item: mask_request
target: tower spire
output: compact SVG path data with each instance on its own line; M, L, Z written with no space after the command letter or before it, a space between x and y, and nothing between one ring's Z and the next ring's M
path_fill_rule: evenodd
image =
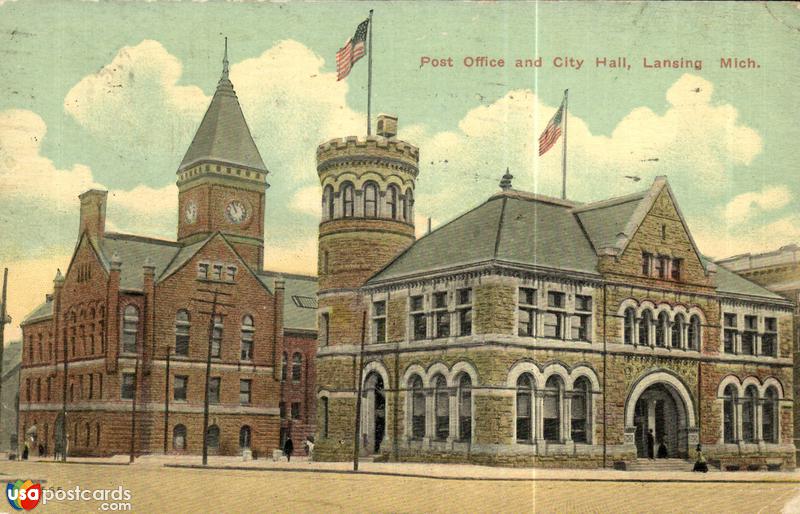
M502 177L500 182L500 186L501 190L506 191L512 189L512 183L513 175L511 175L508 166L506 172Z
M228 51L227 36L224 39L224 52L223 65L222 80L229 80L229 70Z

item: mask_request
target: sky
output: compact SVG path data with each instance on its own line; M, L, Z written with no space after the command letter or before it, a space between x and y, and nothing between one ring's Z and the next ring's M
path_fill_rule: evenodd
M420 147L420 171L416 192L417 233L422 234L429 216L435 228L494 194L507 167L514 176L514 188L555 196L561 195L561 141L539 158L536 141L569 88L567 162L568 198L585 203L646 189L656 176L666 174L701 251L713 258L771 250L800 241L800 182L794 154L800 135L796 118L800 89L800 3L363 2L105 2L0 0L0 267L9 267L9 341L20 337L18 322L51 291L56 268L66 269L78 235L78 194L92 186L109 190L107 230L174 239L178 216L175 172L208 105L220 75L224 35L229 38L230 75L257 146L268 169L265 267L275 270L314 274L320 195L314 152L321 141L366 132L367 59L358 62L347 80L336 81L335 53L373 6L373 112L399 116L399 137ZM644 68L644 60L702 60L702 67ZM753 59L756 68L722 69L721 58ZM505 67L466 66L464 58L505 59ZM625 57L630 68L597 67L596 60ZM516 69L514 60L542 57L541 67ZM452 59L453 67L421 65L423 58ZM555 59L575 63L582 67L555 67Z

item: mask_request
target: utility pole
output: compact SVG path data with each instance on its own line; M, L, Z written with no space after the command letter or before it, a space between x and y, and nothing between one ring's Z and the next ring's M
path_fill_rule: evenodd
M166 360L165 383L165 394L164 417L164 454L166 455L168 451L168 438L169 416L169 402L170 366L171 344L166 344Z
M209 314L208 340L205 379L204 412L203 425L203 441L202 464L207 467L208 459L208 433L209 411L210 383L212 344L215 319L217 316L217 307L234 307L230 304L221 303L217 300L219 296L228 296L232 295L218 290L202 289L198 289L197 292L212 294L212 300L210 301L200 298L192 298L192 300L203 304L211 303L211 312L201 312L201 314Z
M354 471L358 471L359 465L360 437L360 418L361 414L363 369L365 339L366 333L366 309L362 314L361 340L360 349L360 356L357 391L355 420L354 441L353 466Z
M137 341L136 355L134 375L133 394L131 416L131 428L130 447L129 462L133 464L135 457L135 449L136 419L136 414L139 378L139 367L140 363L139 354L139 346ZM75 444L77 444L76 440Z
M4 330L7 318L7 309L6 305L7 299L7 286L8 268L5 268L3 275L2 296L0 299L0 419L2 416L2 385L3 369L4 347Z

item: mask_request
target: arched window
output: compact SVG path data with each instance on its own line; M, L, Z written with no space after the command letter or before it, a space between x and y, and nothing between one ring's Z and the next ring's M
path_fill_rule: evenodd
M182 424L177 424L173 429L173 450L181 451L186 449L186 436L187 432L186 427Z
M642 315L639 326L639 345L645 346L650 344L650 337L652 322L653 320L651 311L645 310Z
M579 443L589 443L591 439L590 420L591 392L591 385L589 381L586 377L581 377L574 382L571 403L571 437L574 442Z
M343 198L343 211L342 213L343 217L354 217L354 188L353 183L347 182L342 185L341 193Z
M245 425L240 428L239 437L239 445L240 449L249 449L251 446L251 427Z
M294 353L292 359L292 381L295 382L300 381L302 373L302 355L299 353Z
M635 321L636 315L635 311L631 306L625 310L624 315L624 344L634 344Z
M543 436L546 441L560 442L562 437L561 432L561 419L562 407L563 383L560 377L553 375L547 381L545 385L543 414Z
M99 447L101 443L101 428L100 423L96 423L96 446Z
M399 193L397 187L393 185L389 185L387 189L387 193L386 195L388 212L391 219L398 219L398 201Z
M446 380L442 375L438 375L433 379L434 391L435 431L435 440L446 440L449 435L449 395Z
M411 432L412 439L420 440L425 436L426 414L425 416L426 404L426 400L422 380L417 374L410 378L409 387L411 391Z
M190 317L188 311L182 309L177 311L175 323L175 355L180 356L188 356L189 351L190 327Z
M216 358L221 358L221 348L223 340L223 328L224 330L223 320L221 316L215 316L212 334L211 349L211 357Z
M744 398L742 405L742 439L746 442L751 443L756 441L756 422L758 399L757 389L754 385L750 385L745 389Z
M688 336L687 347L690 349L696 350L700 348L701 334L701 324L699 316L695 315L691 315L690 322L688 328Z
M778 421L777 417L778 411L778 396L775 387L768 387L765 393L762 405L762 437L765 442L770 443L778 443Z
M662 347L666 346L666 335L668 331L669 323L669 318L666 312L663 311L659 313L657 320L655 333L656 345Z
M725 443L736 443L736 412L735 414L737 395L736 388L732 385L729 384L724 390L723 403L723 435Z
M533 439L532 407L533 397L534 383L532 375L525 373L520 376L517 381L516 400L516 440L520 443L532 443Z
M367 182L364 187L364 217L377 217L378 213L377 201L378 197L378 188L376 184L371 182Z
M242 318L241 333L241 360L248 361L253 360L254 334L254 323L253 319L250 315L246 315Z
M323 212L327 215L326 219L330 220L334 218L334 194L332 186L329 185L324 188L322 204L323 202Z
M684 316L679 313L675 315L674 320L671 327L671 347L676 348L683 348L683 327L685 323Z
M413 223L413 207L414 203L413 192L411 189L407 189L404 199L404 209L403 207L404 215L404 220L408 223Z
M89 422L85 422L85 446L88 447L90 443L91 434L91 430Z
M134 305L129 305L124 309L123 320L122 349L122 353L136 353L137 349L138 323L139 321L139 311Z
M288 357L287 353L285 351L282 356L281 367L281 381L286 381L287 377Z
M322 438L328 438L329 416L329 408L328 397L326 396L321 398L322 427Z
M470 376L466 373L462 373L457 380L458 387L457 396L458 400L457 404L458 408L458 440L467 442L471 441L472 435L472 402L471 387L472 385Z
M220 428L216 425L212 425L208 427L207 436L207 444L209 448L214 449L219 449L220 433Z

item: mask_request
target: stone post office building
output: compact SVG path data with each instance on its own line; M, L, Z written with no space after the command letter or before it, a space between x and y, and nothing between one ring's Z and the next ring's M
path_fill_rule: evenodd
M499 193L415 242L413 208L419 156L417 147L396 138L396 118L380 116L377 137L334 139L317 147L318 171L323 193L319 240L319 346L317 356L317 460L342 460L352 458L357 392L361 388L360 442L363 453L391 460L463 462L511 465L606 467L645 456L648 431L671 457L691 458L699 442L712 462L724 467L793 468L793 303L706 260L697 247L665 176L641 193L585 204L514 190L510 175L504 176ZM365 317L365 345L361 353L361 326Z
M216 92L191 144L177 170L179 214L176 242L106 231L106 191L90 190L80 196L79 238L66 274L57 273L52 294L22 322L24 345L20 383L20 438L35 436L34 449L41 444L51 456L65 428L70 456L161 452L200 453L203 443L203 419L206 384L206 360L210 350L208 445L212 454L239 454L245 447L263 455L274 450L288 434L299 441L314 431L314 352L316 348L316 280L312 277L279 274L263 270L265 196L268 172L251 136L228 73L227 55ZM220 291L219 308L212 308L213 291Z

